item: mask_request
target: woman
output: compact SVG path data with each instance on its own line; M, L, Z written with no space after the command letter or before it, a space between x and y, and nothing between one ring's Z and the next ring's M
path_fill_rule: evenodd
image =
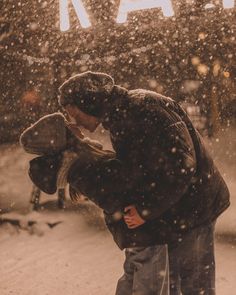
M69 183L70 198L75 199L81 194L86 195L99 206L110 213L114 213L114 202L119 203L115 200L107 202L104 198L105 194L109 193L113 190L124 191L116 186L117 167L121 164L115 158L115 153L110 151L103 150L101 145L97 142L84 137L82 133L76 137L71 130L72 129L62 114L56 113L43 117L32 126L25 130L21 136L20 141L22 146L26 152L39 155L39 156L30 161L29 175L32 181L44 192L50 194L54 194L57 189L62 189Z
M29 175L34 184L47 194L52 194L69 184L69 191L71 199L74 200L81 194L86 196L97 205L104 210L106 224L119 248L123 250L124 246L122 243L124 234L129 246L126 249L126 255L129 256L129 265L125 265L125 274L119 281L119 291L124 295L149 295L153 294L160 295L168 295L169 284L168 279L168 258L165 246L158 247L158 255L153 255L152 251L156 251L157 247L137 247L143 234L143 230L140 228L146 226L145 224L135 229L129 229L124 221L125 208L133 203L132 196L137 196L138 192L133 189L132 182L132 175L127 174L120 161L116 159L114 152L103 150L100 144L85 137L80 133L75 136L70 125L61 113L55 113L50 115L43 117L32 126L24 131L20 139L21 144L27 152L39 155L39 156L30 161ZM151 233L147 232L147 241ZM142 236L138 233L142 230Z

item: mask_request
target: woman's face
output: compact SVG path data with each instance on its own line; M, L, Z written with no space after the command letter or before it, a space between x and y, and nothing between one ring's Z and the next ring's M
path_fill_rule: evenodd
M68 115L72 120L72 122L75 121L78 126L82 126L83 127L93 133L98 126L101 123L99 119L93 116L87 114L81 111L77 106L73 105L68 105L64 107Z

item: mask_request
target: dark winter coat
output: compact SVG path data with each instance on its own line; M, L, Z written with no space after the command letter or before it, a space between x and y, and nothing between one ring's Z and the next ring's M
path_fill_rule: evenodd
M215 220L229 205L229 193L226 185L207 150L200 135L194 128L187 115L175 101L154 92L139 89L130 91L115 86L112 93L112 103L105 106L103 126L110 131L112 144L116 154L116 159L106 160L92 165L76 162L70 170L68 181L83 190L84 180L78 176L81 169L85 169L89 178L93 179L89 186L84 187L84 192L93 196L98 205L104 209L106 222L116 242L121 249L134 246L146 246L167 243L172 246L179 242L184 234L192 229ZM131 204L135 205L141 215L146 221L143 225L135 229L128 229L122 217L122 212L125 206ZM94 171L98 172L94 178Z

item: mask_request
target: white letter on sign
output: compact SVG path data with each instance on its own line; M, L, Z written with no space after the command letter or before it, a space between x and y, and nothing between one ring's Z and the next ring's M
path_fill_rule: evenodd
M234 6L234 2L236 1L232 0L224 0L223 2L224 8L233 8Z
M81 1L82 0L72 0L72 3L76 13L81 25L83 28L87 28L91 26L88 16L84 7ZM61 31L67 31L70 27L69 15L68 6L68 0L60 0L59 4L60 6L60 27Z
M117 22L119 23L123 23L127 20L127 16L130 11L134 11L146 9L156 8L160 7L163 11L163 15L169 17L174 15L174 13L172 5L171 0L121 0L121 1L117 18Z

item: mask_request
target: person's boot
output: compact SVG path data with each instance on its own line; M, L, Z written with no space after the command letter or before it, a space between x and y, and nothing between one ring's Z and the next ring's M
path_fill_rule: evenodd
M59 189L58 192L58 207L61 209L65 209L65 189Z
M41 192L39 188L37 186L33 185L33 189L32 189L30 202L32 205L32 210L33 210L37 211L38 210L40 206L39 204Z

